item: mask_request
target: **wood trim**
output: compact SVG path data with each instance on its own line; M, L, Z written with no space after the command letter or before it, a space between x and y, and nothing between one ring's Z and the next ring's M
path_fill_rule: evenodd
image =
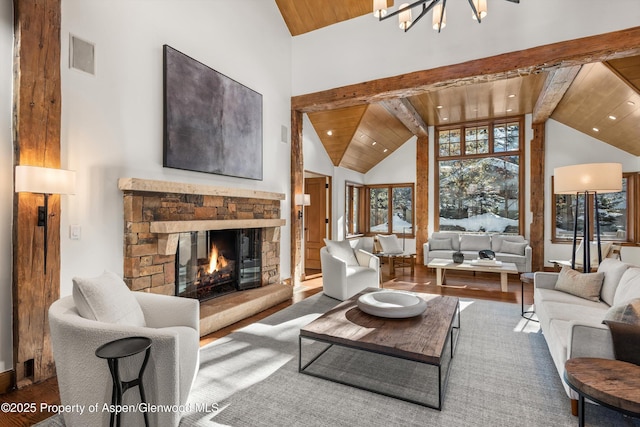
M0 395L5 394L13 390L14 377L14 373L13 369L8 371L2 372L0 374Z
M291 248L290 261L291 259L291 278L293 286L299 285L304 273L302 266L303 221L297 217L295 202L295 194L301 194L304 190L304 173L303 150L302 144L303 136L303 114L301 111L291 110L291 179L290 210L291 232L290 238Z
M429 204L429 137L418 137L416 144L416 168L415 209L416 214L414 219L415 225L416 247L416 262L422 264L424 260L423 246L428 240Z
M538 98L533 110L532 117L533 124L543 123L549 118L575 79L582 66L563 67L550 71L545 81L544 86Z
M545 133L546 127L545 122L531 125L534 132L530 147L530 207L532 214L532 219L529 238L532 249L532 271L543 271L545 255L544 248L545 243L544 234L544 218L545 190L544 186L545 180Z
M13 116L15 165L27 165L60 168L61 95L60 56L61 0L14 0L14 106ZM43 228L37 226L37 206L42 204L44 196L30 193L21 193L14 196L13 220L13 341L15 380L18 388L42 381L55 375L55 370L48 324L48 307L60 296L60 196L54 194L49 200L48 236L43 236ZM43 250L45 237L48 243L47 264L45 272Z
M404 125L413 135L421 137L428 137L428 127L410 101L404 98L399 98L382 101L382 105Z
M135 178L120 178L118 181L118 188L123 191L153 192L182 194L203 195L266 199L267 200L284 200L287 196L283 193L268 192L237 188L231 188L207 185L183 183L164 181Z

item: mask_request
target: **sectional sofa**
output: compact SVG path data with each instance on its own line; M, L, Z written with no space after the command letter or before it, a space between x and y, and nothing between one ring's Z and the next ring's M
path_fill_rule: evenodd
M453 253L459 251L463 253L465 260L478 259L478 251L489 249L496 253L496 260L515 263L519 272L531 272L531 264L532 248L522 235L500 234L473 234L450 232L434 232L424 247L424 264L426 265L435 258L453 260Z

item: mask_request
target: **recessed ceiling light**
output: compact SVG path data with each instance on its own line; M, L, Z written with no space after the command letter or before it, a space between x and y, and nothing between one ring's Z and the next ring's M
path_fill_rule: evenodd
M385 148L383 152L385 153L389 150Z
M508 98L514 98L517 96L514 94L510 94L509 93Z
M599 128L595 127L591 128L594 130L592 131L599 132Z
M607 117L612 120L616 120L617 118L616 116L610 115Z
M514 110L510 108L505 111L509 112L512 112Z
M446 117L445 117L441 120L446 121L449 119Z
M627 104L632 106L636 104L632 101L627 101Z
M375 141L373 141L372 144L374 146L378 143Z
M441 109L444 107L441 105L437 105L436 107L437 109Z
M332 130L329 130L326 132L328 136L332 136L333 134Z

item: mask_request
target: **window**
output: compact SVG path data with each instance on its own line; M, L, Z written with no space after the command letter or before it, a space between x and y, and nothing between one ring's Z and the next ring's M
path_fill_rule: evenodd
M413 197L414 191L413 184L386 184L365 187L367 195L367 209L369 213L368 220L368 234L386 234L413 235L413 210L414 202Z
M522 233L523 223L519 208L523 206L522 193L523 178L520 167L523 161L523 118L515 118L506 120L478 123L470 123L436 129L437 139L436 179L437 197L436 229L464 231Z
M624 173L623 178L623 190L618 193L605 193L597 195L598 203L598 214L601 240L609 241L632 242L637 241L637 215L634 211L634 207L638 205L639 199L638 185L640 174L636 173ZM557 195L552 192L553 200L552 204L553 214L552 234L554 242L572 241L574 232L576 199L578 204L577 229L578 236L582 237L584 230L584 195ZM595 203L593 195L589 195L587 205L590 212L590 220L589 227L591 231L590 239L594 239L597 233L595 218Z
M347 236L361 234L362 232L360 225L361 223L360 219L361 191L361 187L354 184L346 183L345 200L345 218L346 234Z

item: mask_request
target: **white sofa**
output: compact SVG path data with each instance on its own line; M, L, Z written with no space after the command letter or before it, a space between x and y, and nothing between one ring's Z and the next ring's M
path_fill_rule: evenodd
M555 289L558 278L560 273L538 272L534 273L534 294L535 310L549 350L568 396L575 400L578 396L564 381L564 364L569 358L580 357L596 357L614 359L614 355L610 331L602 322L608 314L622 307L635 298L640 298L640 268L631 266L615 259L607 258L599 265L598 272L603 273L604 278L600 292L599 301L593 301Z
M426 265L436 258L452 260L453 253L459 251L463 253L465 260L478 259L478 251L488 249L494 251L497 260L515 263L519 272L531 272L531 264L532 248L522 235L493 234L471 234L452 232L434 232L428 242L424 244L424 264Z
M320 250L321 264L323 280L323 292L328 296L343 301L369 287L380 287L380 261L378 257L361 249L352 249L348 241L326 241L327 245Z
M87 409L82 413L75 411L64 412L65 426L109 426L110 413L102 410L102 404L111 402L112 380L106 360L96 357L95 352L99 346L116 339L133 336L145 336L152 340L150 357L143 376L146 399L148 404L182 405L186 403L199 366L199 304L198 300L139 292L130 292L122 282L125 290L107 292L108 304L115 310L128 304L122 299L133 298L135 310L131 310L129 305L124 316L111 322L95 320L82 316L84 302L80 302L77 295L60 298L50 306L48 314L51 333L51 339L62 405L100 405L98 411L91 412ZM122 381L136 378L145 352L119 360ZM159 426L178 426L181 414L175 411L148 413L150 425ZM127 425L143 425L142 413L122 413L122 424ZM137 404L141 401L138 389L134 388L124 393L124 404ZM144 326L133 324L131 313L137 309L143 318ZM104 316L104 311L97 316Z

